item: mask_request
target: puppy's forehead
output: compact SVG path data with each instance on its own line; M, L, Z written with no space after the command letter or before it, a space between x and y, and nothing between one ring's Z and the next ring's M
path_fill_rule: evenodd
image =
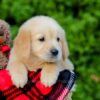
M45 37L54 38L58 36L61 37L61 33L57 30L50 28L46 27L48 28L43 28L39 30L36 30L35 35L33 32L33 37L38 37L36 38L41 37Z
M36 32L37 33L41 32L50 33L50 32L53 33L61 33L61 27L56 24L52 22L53 23L45 22L39 22L34 25L36 26L33 25L32 31Z
M25 22L22 27L25 29L27 29L33 33L45 32L49 31L47 32L58 33L56 34L60 33L64 33L64 31L60 25L53 19L49 17L45 16L36 16L38 17L34 17Z

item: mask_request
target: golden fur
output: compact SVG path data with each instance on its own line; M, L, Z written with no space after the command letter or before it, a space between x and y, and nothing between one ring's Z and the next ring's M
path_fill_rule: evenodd
M61 26L53 19L49 17L43 16L38 16L32 18L27 21L20 27L17 37L15 38L14 45L11 52L9 62L7 68L9 71L10 72L13 83L18 87L23 87L27 82L27 70L33 71L34 69L35 71L39 68L42 68L41 77L41 82L46 86L52 86L56 81L60 71L64 69L74 70L73 69L73 65L68 58L69 54L69 52L67 44L65 37L65 33ZM58 56L55 58L51 57L50 52L50 51L52 48L56 48L59 52ZM43 40L44 37L45 41L41 41L39 40L41 39ZM57 38L60 38L59 42L58 40L57 42Z

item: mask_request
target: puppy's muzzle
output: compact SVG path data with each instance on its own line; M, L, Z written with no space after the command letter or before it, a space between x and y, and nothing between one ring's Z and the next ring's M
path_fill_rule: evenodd
M52 55L52 56L56 57L58 55L59 51L56 49L51 49L51 51L50 51Z

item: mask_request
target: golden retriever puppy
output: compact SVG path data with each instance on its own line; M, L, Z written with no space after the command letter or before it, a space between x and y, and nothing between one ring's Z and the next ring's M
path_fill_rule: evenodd
M53 19L49 17L45 16L37 16L32 18L27 21L20 27L17 37L15 38L14 45L11 52L9 62L7 68L9 71L10 72L13 83L18 87L24 87L24 86L27 82L27 74L28 70L31 71L35 71L40 68L42 68L41 77L41 82L46 86L51 86L56 83L56 81L58 77L60 71L66 69L73 70L73 65L68 58L69 54L69 52L67 44L65 37L65 33L62 27Z

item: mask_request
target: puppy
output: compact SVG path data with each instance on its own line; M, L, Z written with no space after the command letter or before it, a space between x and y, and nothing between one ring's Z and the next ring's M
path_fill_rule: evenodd
M17 87L21 87L22 89L27 82L27 77L28 71L35 71L40 68L42 69L41 76L41 82L46 86L51 86L56 83L57 77L58 79L59 72L65 69L73 70L73 65L68 58L69 54L68 46L65 37L65 33L61 26L53 19L49 17L45 16L37 16L32 18L27 21L20 27L17 37L15 38L14 45L11 52L10 57L7 68L9 71L13 82Z

